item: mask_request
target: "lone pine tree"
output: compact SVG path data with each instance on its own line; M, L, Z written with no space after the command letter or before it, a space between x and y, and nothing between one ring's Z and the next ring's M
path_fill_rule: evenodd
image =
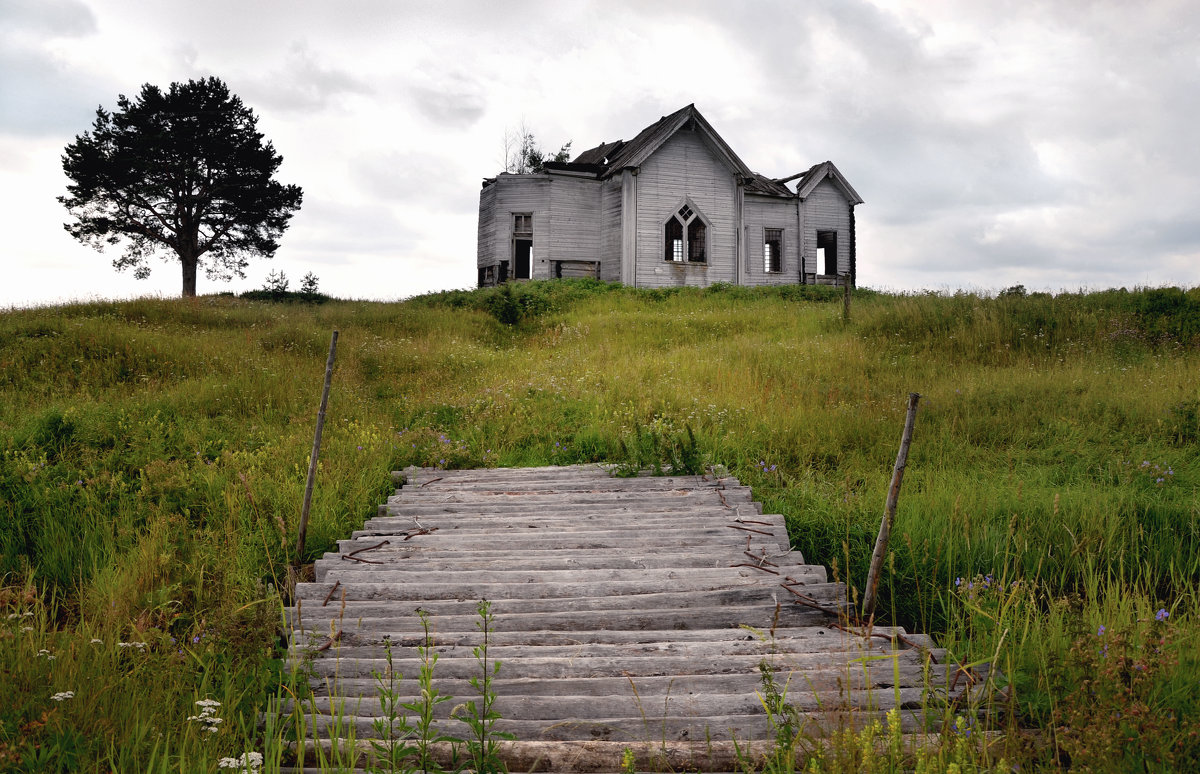
M177 259L181 263L183 296L195 296L197 266L203 266L209 279L228 281L243 276L251 256L271 257L279 247L279 239L303 199L300 186L281 184L272 178L283 159L257 130L257 116L218 78L210 77L171 85L166 92L148 83L133 100L120 94L116 113L99 108L91 131L78 135L62 154L63 169L69 179L68 194L57 198L76 220L63 226L75 239L101 250L124 242L124 254L112 262L117 270L132 268L137 279L149 276L148 257L157 253L167 260Z

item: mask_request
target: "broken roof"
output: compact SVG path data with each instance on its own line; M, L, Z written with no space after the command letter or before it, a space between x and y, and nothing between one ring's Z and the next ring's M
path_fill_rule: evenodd
M640 132L631 140L604 143L582 152L571 162L546 164L547 169L567 171L587 171L586 167L598 165L603 169L597 176L603 178L610 177L622 169L639 166L677 132L687 127L699 131L719 158L736 173L748 178L754 174L716 132L692 103L673 113L663 117Z
M546 170L589 175L602 179L608 178L623 169L639 166L677 132L685 128L691 128L700 132L717 155L744 181L746 192L770 196L806 198L823 179L830 179L841 188L852 204L863 203L861 198L831 161L819 162L806 171L784 178L772 179L750 170L716 132L692 103L646 127L630 141L603 142L597 146L583 151L570 162L545 162ZM793 180L797 181L795 192L786 185Z

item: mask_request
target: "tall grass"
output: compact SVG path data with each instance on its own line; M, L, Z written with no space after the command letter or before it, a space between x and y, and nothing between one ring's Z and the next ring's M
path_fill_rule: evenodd
M1198 349L1200 292L1163 289L1048 295L890 295L856 291L851 324L841 321L840 290L813 287L645 291L585 282L557 282L427 296L404 303L270 304L225 297L84 304L0 313L0 614L0 663L0 678L20 699L0 710L0 757L5 762L48 756L47 770L138 770L164 758L186 771L198 746L234 756L263 739L253 720L280 683L277 591L286 584L329 333L342 331L305 559L315 558L368 517L387 492L388 470L409 464L457 467L608 461L645 464L646 450L681 451L727 467L788 521L794 546L856 588L862 585L910 390L923 395L882 594L889 622L942 634L965 661L999 655L1015 721L1049 736L1024 752L1026 761L1066 762L1077 737L1057 731L1066 718L1097 731L1104 723L1054 703L1075 694L1053 677L1085 663L1077 646L1101 625L1142 644L1159 609L1174 661L1156 662L1161 697L1180 720L1197 721L1197 663L1182 644L1193 633L1200 560ZM185 720L204 695L219 699L232 732L203 741ZM955 580L990 576L1021 592L995 610L962 593ZM102 657L85 646L92 640L149 642L142 662L122 648ZM1183 762L1197 760L1197 743L1164 730L1155 738ZM34 655L49 642L64 654L51 663ZM59 690L76 690L71 702L50 700Z

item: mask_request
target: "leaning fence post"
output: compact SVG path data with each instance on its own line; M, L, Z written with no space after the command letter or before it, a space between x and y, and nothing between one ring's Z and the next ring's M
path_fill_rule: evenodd
M868 621L874 613L879 577L886 551L892 525L894 521L898 498L911 442L917 407L920 395L914 392L909 394L908 398L906 419L901 441L886 502L884 514L872 555L863 604L862 618Z
M298 532L296 560L298 564L303 558L306 536L307 526L322 434L331 382L332 373L334 364L338 331L333 330L326 367L323 392L320 404L304 494L303 503Z

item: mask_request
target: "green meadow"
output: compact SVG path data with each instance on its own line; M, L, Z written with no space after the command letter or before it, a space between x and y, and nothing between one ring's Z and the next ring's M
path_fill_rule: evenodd
M216 771L220 759L258 750L277 771L296 730L273 712L288 698L304 698L304 681L284 667L280 600L295 577L295 540L330 334L341 332L303 562L310 562L369 517L392 489L388 472L411 464L451 468L612 462L626 469L722 465L754 490L768 512L785 513L794 547L861 594L911 391L922 396L881 589L879 620L935 635L963 665L991 663L989 711L932 707L930 729L942 736L878 754L859 737L823 749L798 746L792 764L814 770L1192 770L1200 768L1200 654L1195 647L1200 544L1200 289L1144 289L1050 295L1011 289L997 296L855 292L849 321L843 320L840 290L811 287L643 291L578 280L431 294L401 303L264 301L223 296L88 303L0 312L0 723L0 771ZM217 732L201 718L201 700L219 701Z

